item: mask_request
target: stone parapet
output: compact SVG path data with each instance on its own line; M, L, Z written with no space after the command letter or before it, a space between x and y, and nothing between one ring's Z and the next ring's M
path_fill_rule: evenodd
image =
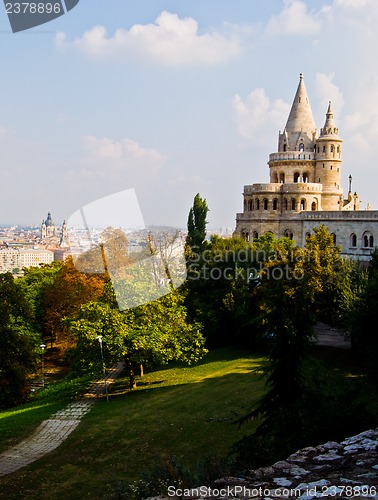
M349 221L353 220L368 221L378 221L378 210L373 211L367 210L345 211L341 210L339 211L333 211L311 212L301 212L300 215L302 219L309 220L344 220Z
M349 500L353 498L368 499L378 499L378 429L366 431L348 438L341 442L330 441L315 447L309 447L299 450L288 457L270 466L249 471L237 477L228 477L215 481L211 486L186 490L188 500L196 500L200 498L207 500L215 500L226 498L230 500L265 500L275 498L309 500L315 498L333 498ZM162 495L158 497L151 497L146 500L168 500L168 498L184 498L172 495L168 496Z
M292 151L286 151L288 152L273 153L269 155L269 162L275 161L290 160L290 161L295 160L314 160L316 159L316 155L315 153Z
M316 183L307 183L299 182L297 183L262 183L244 186L244 195L248 195L266 193L297 193L295 192L321 193L323 189L322 184Z

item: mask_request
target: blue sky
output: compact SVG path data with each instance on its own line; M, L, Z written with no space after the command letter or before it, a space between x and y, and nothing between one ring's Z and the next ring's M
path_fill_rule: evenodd
M318 130L323 126L328 100L332 100L336 123L343 141L343 187L346 192L349 173L353 176L353 189L360 193L363 208L369 203L378 210L378 168L375 161L375 148L378 137L378 2L374 0L231 0L127 0L80 0L79 4L67 14L43 26L16 34L11 32L4 8L0 7L0 54L2 65L0 84L0 167L1 210L0 223L38 224L50 210L57 225L82 206L121 190L135 189L146 224L185 227L188 212L197 191L208 200L210 226L234 227L235 213L242 210L243 185L269 181L268 156L277 149L278 132L284 128L301 72L303 72Z

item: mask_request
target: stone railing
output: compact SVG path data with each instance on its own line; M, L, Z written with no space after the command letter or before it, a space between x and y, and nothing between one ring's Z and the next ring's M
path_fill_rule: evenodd
M341 210L339 211L333 211L301 212L301 217L307 219L319 219L338 220L345 219L349 220L353 219L358 220L363 220L378 221L378 210L373 211L369 210L357 210L353 211L347 210L348 211Z
M244 195L250 195L262 193L279 193L310 192L308 193L314 192L321 193L323 189L322 184L316 183L307 183L300 182L296 183L262 183L244 186Z
M311 152L287 151L287 152L273 153L269 155L269 161L295 160L315 160L316 157L315 153Z

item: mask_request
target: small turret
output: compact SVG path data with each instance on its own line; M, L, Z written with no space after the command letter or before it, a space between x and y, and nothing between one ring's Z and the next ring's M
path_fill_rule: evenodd
M334 117L332 109L331 101L329 101L329 104L328 109L326 115L326 119L324 127L321 129L320 133L320 137L331 136L333 136L333 138L337 138L335 137L338 136L338 128L335 126L334 121Z
M341 151L341 147L342 141L338 134L338 128L335 126L331 100L329 102L324 127L320 130L320 135L316 143L316 158L315 181L323 185L322 206L323 210L341 210L343 207L339 200L342 193L341 184L341 166L342 162Z

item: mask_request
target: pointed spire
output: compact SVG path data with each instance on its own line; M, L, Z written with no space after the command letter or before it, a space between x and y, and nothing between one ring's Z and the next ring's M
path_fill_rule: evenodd
M285 128L289 134L297 133L302 131L311 137L316 128L309 101L306 88L304 82L304 76L301 72L299 83L292 106Z
M338 130L334 123L334 117L332 109L332 104L330 100L329 102L328 109L326 115L326 119L324 127L321 130L321 136L330 135L336 135L338 134Z

